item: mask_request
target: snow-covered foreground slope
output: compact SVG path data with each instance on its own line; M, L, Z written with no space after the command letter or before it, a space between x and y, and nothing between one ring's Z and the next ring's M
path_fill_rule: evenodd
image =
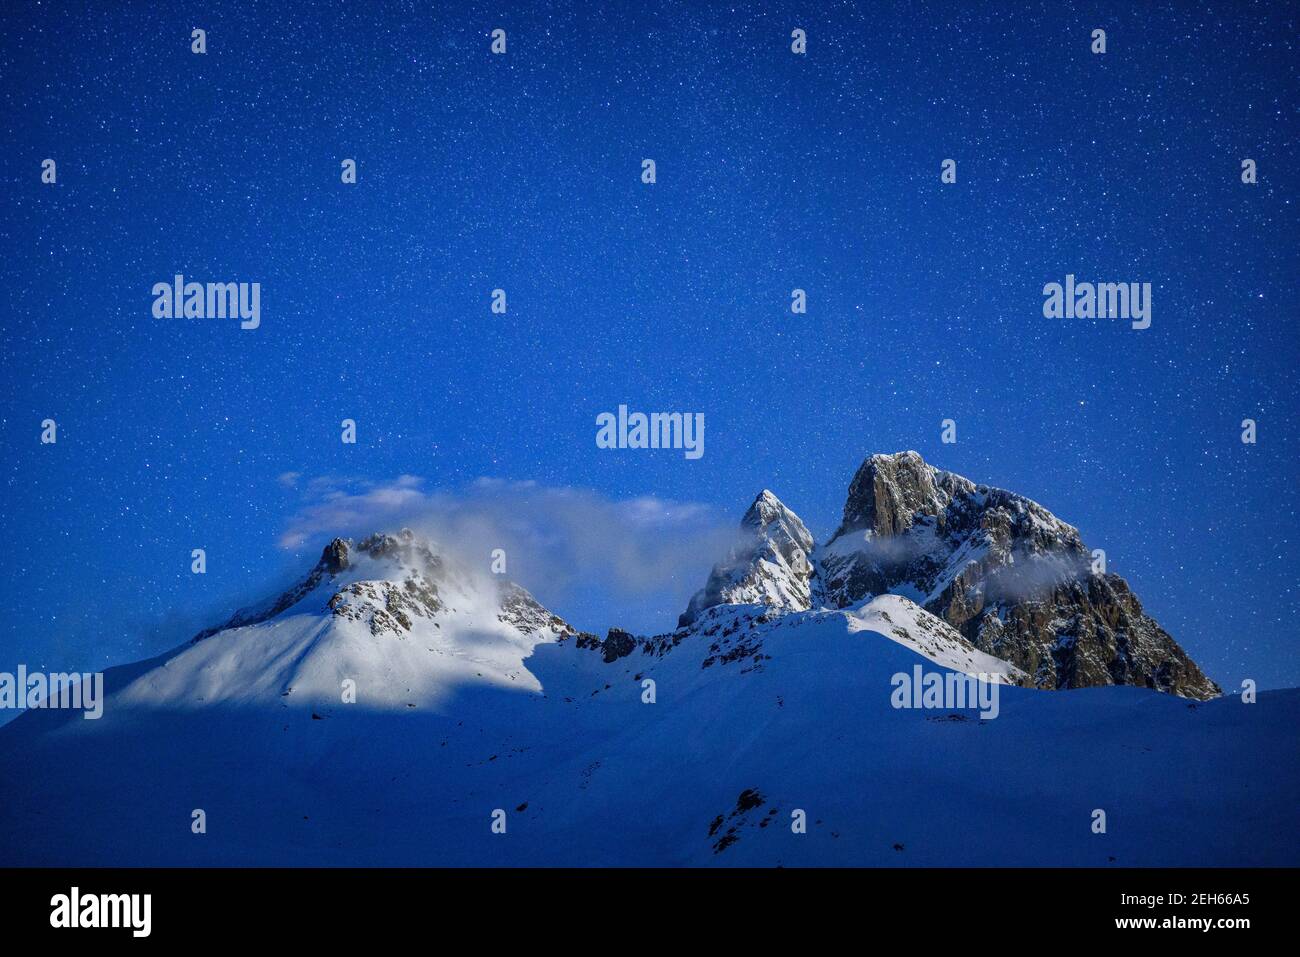
M339 614L330 592L350 588L364 561L310 588L303 604L204 638L170 655L110 672L104 715L98 722L59 712L30 712L0 730L0 864L87 865L239 864L534 865L1159 865L1300 864L1296 746L1300 691L1265 693L1249 706L1233 696L1202 703L1126 686L1055 692L1000 685L998 717L982 721L974 710L892 707L893 675L952 667L979 673L1006 666L972 648L944 623L895 595L841 611L772 612L756 605L708 609L690 629L652 640L581 637L533 603L518 615L519 593L504 588L497 613L443 582L423 615L405 611L410 627L372 629L374 609L400 607L391 594L369 601L365 615ZM357 680L357 703L344 705L336 688L348 676ZM195 808L206 812L206 834L190 832ZM1106 811L1107 833L1092 833L1094 808ZM807 812L807 834L791 833L795 810ZM506 833L492 833L496 810L505 811Z

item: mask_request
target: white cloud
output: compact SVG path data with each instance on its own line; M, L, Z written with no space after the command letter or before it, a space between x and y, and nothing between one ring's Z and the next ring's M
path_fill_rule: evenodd
M649 495L615 500L592 490L482 477L461 490L430 490L418 476L403 475L385 483L325 476L307 481L302 507L289 521L279 543L288 550L321 543L335 536L355 537L408 526L431 539L439 549L472 566L488 564L493 548L506 549L508 575L556 609L569 599L613 623L620 621L619 601L655 604L659 627L670 628L692 592L703 585L712 564L735 544L737 525L708 506Z

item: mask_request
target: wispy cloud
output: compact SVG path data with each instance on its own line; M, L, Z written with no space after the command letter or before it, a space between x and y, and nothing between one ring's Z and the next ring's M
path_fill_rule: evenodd
M297 482L304 500L279 539L282 548L296 549L323 542L336 535L354 537L408 526L433 540L441 550L470 565L488 567L493 549L505 549L508 575L540 596L556 602L575 595L599 594L643 602L657 596L663 601L662 619L669 628L691 592L702 585L713 563L736 542L736 523L704 504L671 500L649 495L617 500L588 489L542 485L535 482L482 478L458 490L429 489L418 476L402 475L383 483L328 475Z
M388 482L377 482L333 476L322 476L308 480L302 490L304 502L279 538L280 547L295 550L317 536L353 535L388 529L392 523L406 513L415 514L436 499L421 489L422 481L416 476L402 475ZM284 473L278 480L285 485L298 488L301 473ZM286 482L286 476L293 476L292 482Z
M986 595L993 601L1046 600L1057 586L1070 581L1086 580L1090 570L1090 563L1085 555L1070 553L1047 553L1035 554L1019 551L1012 555L1013 563L992 570L987 577L985 585Z

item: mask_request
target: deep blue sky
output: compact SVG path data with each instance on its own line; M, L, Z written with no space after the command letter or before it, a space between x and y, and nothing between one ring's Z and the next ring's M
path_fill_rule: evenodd
M279 476L421 477L423 489L458 489L483 476L703 504L729 521L770 486L823 538L835 528L852 473L867 453L915 448L934 464L1031 496L1079 528L1206 671L1225 685L1300 686L1297 629L1298 105L1296 7L1286 4L947 4L555 4L360 4L282 14L278 4L54 5L4 4L0 89L3 471L0 668L92 669L159 651L316 558L322 538L287 552L278 542L309 502ZM262 283L262 328L245 333L232 321L152 319L150 287L174 275ZM619 406L706 413L706 455L597 450L594 417ZM1153 283L1153 325L1042 318L1042 285L1070 272L1084 279ZM681 607L622 613L601 593L548 601L582 628L668 629ZM716 556L699 554L681 574L694 587ZM209 574L189 574L189 551L208 549ZM809 291L808 315L790 315L791 288ZM359 160L359 184L338 182L343 157ZM56 447L37 442L44 417L60 423ZM492 57L487 33L507 29L508 54ZM789 53L791 28L808 30L807 56ZM357 419L359 444L341 445L338 422ZM1240 443L1242 418L1259 420L1258 445ZM508 315L488 312L493 287L508 291ZM1243 157L1258 161L1259 185L1239 182ZM941 419L958 421L958 444L940 445ZM958 184L940 185L939 163L958 160ZM59 184L39 183L43 158L57 159ZM1089 53L1092 28L1108 30L1108 53ZM206 56L189 51L194 26L209 31ZM657 160L658 184L640 183L641 158Z

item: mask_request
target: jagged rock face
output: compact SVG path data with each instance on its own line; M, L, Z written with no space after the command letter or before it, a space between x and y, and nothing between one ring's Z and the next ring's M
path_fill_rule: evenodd
M875 595L895 593L909 597L956 628L979 649L1018 666L1042 688L1071 688L1107 684L1134 684L1201 700L1221 693L1162 628L1146 614L1122 578L1093 571L1090 555L1075 529L1029 499L930 467L914 452L869 457L852 480L841 527L817 556L822 596L831 606L844 607Z
M335 594L329 601L329 607L335 617L366 623L372 635L390 634L400 638L410 631L415 617L431 618L443 607L437 596L437 586L420 576L407 579L400 583L388 581L360 581L349 584Z
M686 611L679 617L679 629L693 624L704 610L718 605L759 604L776 609L807 610L812 606L811 583L813 569L809 556L814 544L813 537L800 519L769 491L764 490L747 511L740 524L741 539L725 561L715 566L705 587L693 596Z
M378 579L356 581L344 586L329 599L328 606L334 617L366 623L372 635L391 635L401 638L412 629L414 618L434 618L445 606L440 599L437 581L444 573L443 561L425 543L418 540L410 529L402 529L397 535L375 534L365 539L356 546L357 551L378 561L388 561L401 569L400 580ZM335 539L325 549L319 564L337 576L351 567L350 552L352 546L347 540Z
M544 607L526 590L513 582L504 582L500 589L500 610L497 615L498 620L513 627L526 636L538 635L548 631L566 636L576 634L575 629L564 620Z
M505 579L480 580L436 553L429 543L407 528L395 534L376 533L355 544L339 537L330 542L308 575L272 600L254 608L240 610L225 623L197 634L195 642L225 630L263 623L291 610L324 611L336 619L364 624L372 635L405 638L420 618L442 627L438 620L457 613L457 605L487 603L495 609L495 620L512 627L523 637L569 636L576 633L564 620L548 611L522 587ZM313 606L323 600L324 608Z
M950 499L936 486L934 473L915 452L872 456L858 471L849 488L842 525L836 535L856 529L868 529L878 536L896 535L906 531L918 515L941 515Z
M583 632L577 635L576 646L581 649L599 651L605 664L609 664L627 656L640 647L644 650L648 642L644 639L639 639L622 629L611 628L603 641L593 634Z
M347 569L350 562L350 547L347 541L340 538L335 538L325 548L319 563L319 567L331 574L337 574Z
M1205 676L1168 633L1143 612L1141 604L1121 577L1114 575L1091 574L1054 586L1037 600L1023 600L991 614L974 614L964 630L979 648L1014 662L1032 675L1039 687L1072 688L1111 684L1137 685L1202 700L1220 694L1219 686Z

